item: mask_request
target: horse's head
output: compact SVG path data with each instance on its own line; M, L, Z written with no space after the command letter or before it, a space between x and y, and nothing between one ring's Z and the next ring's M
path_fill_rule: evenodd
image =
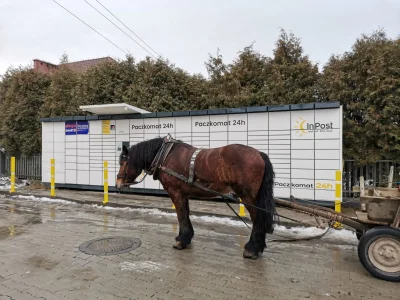
M140 166L133 161L135 159L130 154L128 148L124 145L123 148L119 158L120 169L117 175L116 184L116 188L119 190L128 185L134 183L135 179L141 174Z

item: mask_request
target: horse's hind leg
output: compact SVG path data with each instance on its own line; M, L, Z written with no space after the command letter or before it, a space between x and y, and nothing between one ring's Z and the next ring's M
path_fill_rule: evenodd
M253 226L249 241L245 244L244 248L243 257L246 258L257 259L260 252L262 252L264 248L262 245L265 245L265 234L261 233L259 229L257 222L257 213L255 208L249 207L248 206L248 211L249 211ZM243 201L244 205L247 201Z
M176 243L174 246L175 249L181 250L191 243L191 241L194 235L194 231L189 216L189 206L188 197L183 195L178 192L169 192L170 196L175 206L178 218L179 224L179 234L176 238Z

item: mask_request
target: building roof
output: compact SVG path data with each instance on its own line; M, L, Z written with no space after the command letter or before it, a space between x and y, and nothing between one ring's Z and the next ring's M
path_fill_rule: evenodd
M94 59L84 60L68 63L60 64L59 66L61 65L66 66L70 68L75 71L80 72L84 72L90 68L104 62L111 62L115 61L115 60L108 56L106 57L98 58Z
M124 103L118 103L114 104L110 104L94 105L80 106L81 111L86 111L96 115L113 115L132 114L136 114L140 113L141 114L150 113L150 112L131 105Z
M103 57L94 59L84 60L67 63L59 64L60 65L55 64L42 60L38 59L34 59L34 69L36 69L42 71L46 73L52 72L56 69L61 66L65 66L77 72L84 72L88 70L90 68L105 62L114 62L115 60L108 56L107 57Z

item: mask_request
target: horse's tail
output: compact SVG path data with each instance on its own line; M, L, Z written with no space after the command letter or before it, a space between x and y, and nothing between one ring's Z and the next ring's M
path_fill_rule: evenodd
M273 233L276 213L275 207L275 203L273 195L274 177L275 176L272 164L270 161L268 156L264 153L260 152L265 164L265 168L264 177L256 198L256 206L264 210L257 209L257 222L258 230L263 233Z

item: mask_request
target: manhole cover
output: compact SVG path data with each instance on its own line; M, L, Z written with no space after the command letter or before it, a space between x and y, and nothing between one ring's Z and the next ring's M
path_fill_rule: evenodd
M107 238L101 238L89 241L82 244L79 248L80 251L86 254L91 255L99 255L97 256L112 255L119 254L129 252L140 247L141 243L141 240L137 238L121 237L111 237Z

